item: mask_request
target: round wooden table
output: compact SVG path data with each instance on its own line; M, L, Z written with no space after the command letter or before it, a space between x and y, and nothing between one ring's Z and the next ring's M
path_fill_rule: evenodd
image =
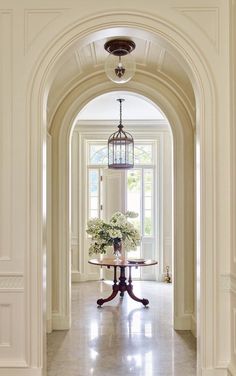
M119 291L122 298L126 290L130 297L136 301L140 302L146 307L149 303L148 299L141 299L135 296L133 292L132 277L132 268L143 267L149 266L157 264L157 261L148 259L141 262L130 262L126 259L117 261L113 259L104 258L103 260L96 259L92 259L88 261L90 264L109 268L112 267L114 268L114 277L111 295L107 298L103 299L101 298L97 300L98 307L101 307L105 303L115 298ZM128 284L126 282L127 279L125 273L127 267L129 270ZM117 278L117 268L120 268L119 284Z

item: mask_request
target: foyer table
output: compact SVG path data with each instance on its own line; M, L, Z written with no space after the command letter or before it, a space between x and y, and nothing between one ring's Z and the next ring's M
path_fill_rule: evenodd
M114 299L116 295L120 292L120 296L123 297L126 290L130 297L136 301L142 303L145 307L149 304L149 300L144 298L142 299L138 298L133 292L132 277L132 268L145 267L157 264L157 261L148 259L148 260L139 261L137 262L133 261L131 262L127 260L121 260L117 261L113 259L105 258L102 260L96 259L92 259L88 261L90 264L109 268L114 267L114 277L112 289L112 292L110 296L104 299L101 298L97 300L97 304L101 307L105 303ZM125 273L127 268L129 271L128 283L125 283L127 279ZM119 284L117 278L117 269L120 269Z

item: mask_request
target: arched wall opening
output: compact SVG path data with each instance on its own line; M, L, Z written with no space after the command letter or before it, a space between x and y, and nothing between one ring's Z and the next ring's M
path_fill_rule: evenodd
M140 246L130 252L123 250L126 257L142 257L158 260L158 265L154 268L143 271L139 268L134 274L134 279L163 281L166 276L166 266L173 277L172 268L172 137L171 128L165 116L157 106L145 97L141 96L136 93L125 91L121 90L109 92L97 97L88 103L79 113L76 124L72 132L71 161L71 250L72 282L78 282L98 279L109 277L109 272L89 265L88 260L98 256L89 254L89 243L86 231L86 224L89 219L97 217L107 221L114 212L132 210L138 214L136 224L140 231L142 240ZM118 124L119 112L118 98L123 98L122 113L122 119L126 131L130 132L134 138L135 164L134 168L123 171L119 170L107 169L107 140ZM148 194L150 198L144 199L148 192L143 188L149 172L151 182L151 189ZM149 199L152 203L151 207Z
M136 83L136 80L122 88L129 92L134 92L146 97L164 111L172 128L173 140L173 176L174 186L173 190L174 214L173 239L175 274L174 293L174 329L195 330L194 309L194 283L193 279L194 271L194 227L193 223L194 213L194 175L193 171L194 167L193 128L190 118L173 93L160 82L150 79L140 77L140 82ZM70 255L68 251L71 247L70 240L70 179L71 164L70 159L70 148L72 131L78 114L85 104L101 94L116 90L112 84L104 80L102 75L87 80L83 83L78 84L58 109L50 129L52 148L52 192L53 202L52 217L57 219L53 226L52 237L53 245L52 249L54 269L52 282L54 294L52 322L50 326L54 329L68 329L70 325L70 290L71 286L70 263ZM178 110L175 109L178 102Z
M37 220L31 224L32 230L31 242L30 247L37 250L37 257L31 259L33 269L38 277L34 283L39 293L35 298L33 290L30 297L35 309L38 322L43 319L43 290L44 270L37 265L43 265L45 240L45 233L46 171L45 167L46 155L46 131L47 127L46 110L48 87L52 79L55 62L59 60L66 48L76 40L83 40L84 34L89 35L95 30L105 30L107 21L101 16L94 20L91 27L90 20L67 31L51 47L43 57L35 72L32 82L30 94L28 100L30 105L29 122L32 121L33 114L38 114L35 126L31 131L31 190L30 194L32 203L31 212L32 219L37 212ZM153 35L159 35L167 40L181 55L185 66L190 75L195 92L197 107L196 136L198 171L197 176L198 181L197 202L198 213L206 215L205 196L202 192L209 193L212 183L204 174L201 167L203 162L205 163L204 139L205 135L205 125L208 124L208 128L212 128L214 109L214 103L212 93L211 74L207 72L201 55L177 29L173 36L173 27L167 25L160 20L148 18L145 24L145 15L139 15L134 13L122 22L130 27L134 21L138 30L149 32ZM176 99L170 94L168 98L157 93L156 88L153 84L153 78L145 77L145 84L139 80L139 73L136 78L125 90L132 90L145 96L149 93L148 97L162 109L172 126L174 142L175 159L180 161L179 167L175 167L177 181L174 188L183 185L186 175L181 175L189 162L177 147L182 143L185 153L193 155L193 142L188 143L184 142L185 138L193 140L193 134L192 125L183 129L181 123L191 123L185 110L181 115L177 112ZM112 89L109 82L104 83L104 77L99 77L96 87L92 82L90 89L86 88L86 98L83 91L83 85L87 86L88 81L80 83L78 94L74 89L71 93L77 97L78 102L74 99L73 104L68 112L67 97L53 119L55 124L60 111L66 110L67 114L62 115L64 126L61 122L61 131L58 139L60 151L64 149L62 143L69 145L71 130L75 114L90 100L97 95ZM204 298L207 289L211 289L211 285L206 286L205 275L198 272L200 285L198 290L205 303L199 309L200 326L199 331L201 343L201 352L200 356L206 353L205 340L207 334L201 327L208 328L211 332L212 324L211 319L214 315L210 302L206 302ZM197 223L197 244L199 248L199 257L205 250L204 245L206 241L205 220ZM182 245L184 228L188 222L188 217L181 215L182 225L181 233L174 230L178 240L176 246ZM176 190L175 203L181 207L176 209L175 213L182 213L182 206L184 190ZM68 324L69 302L65 300L64 304L60 303L60 312L65 319L64 324ZM64 150L61 154L64 172L68 171L68 160L69 150ZM43 342L43 329L32 342L36 346L40 347ZM112 14L110 24L114 27L120 25L120 16ZM179 299L182 293L189 294L182 278L179 295L174 298ZM210 151L208 161L211 165L214 152L213 143L209 142ZM213 241L210 232L208 237L209 253L211 259ZM187 311L178 312L177 317L182 316L189 324L189 318L185 315L190 307L186 307ZM69 219L69 204L64 202L65 207L61 209ZM184 248L179 247L180 254L175 264L183 263L182 253ZM62 260L61 269L69 270L68 260ZM67 189L66 185L60 184L61 193ZM68 237L67 231L63 236L67 243ZM55 126L51 130L52 134L58 131ZM208 100L208 107L204 107L205 100ZM186 264L182 266L188 274ZM65 173L65 181L69 181Z

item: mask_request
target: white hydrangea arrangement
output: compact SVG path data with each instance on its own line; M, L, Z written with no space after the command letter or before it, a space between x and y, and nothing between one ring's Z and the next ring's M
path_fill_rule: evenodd
M133 218L138 217L136 213L128 211L124 214L120 212L113 214L109 222L109 223L97 218L89 220L87 224L87 232L92 238L92 243L89 249L89 255L96 254L105 254L108 248L114 244L122 241L122 245L123 245L126 251L135 250L140 243L140 235L138 231L131 222L128 221L128 218Z

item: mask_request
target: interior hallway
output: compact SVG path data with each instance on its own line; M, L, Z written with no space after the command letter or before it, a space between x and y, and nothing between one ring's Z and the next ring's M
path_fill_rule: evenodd
M172 285L154 282L134 281L134 293L139 297L149 298L149 308L145 309L141 304L132 300L126 294L122 300L118 296L112 301L107 303L101 308L97 308L96 301L99 297L107 297L111 291L110 282L85 282L72 285L72 327L70 331L55 331L48 336L48 376L122 376L126 375L145 376L196 376L196 340L189 331L174 331L171 323L172 315Z

